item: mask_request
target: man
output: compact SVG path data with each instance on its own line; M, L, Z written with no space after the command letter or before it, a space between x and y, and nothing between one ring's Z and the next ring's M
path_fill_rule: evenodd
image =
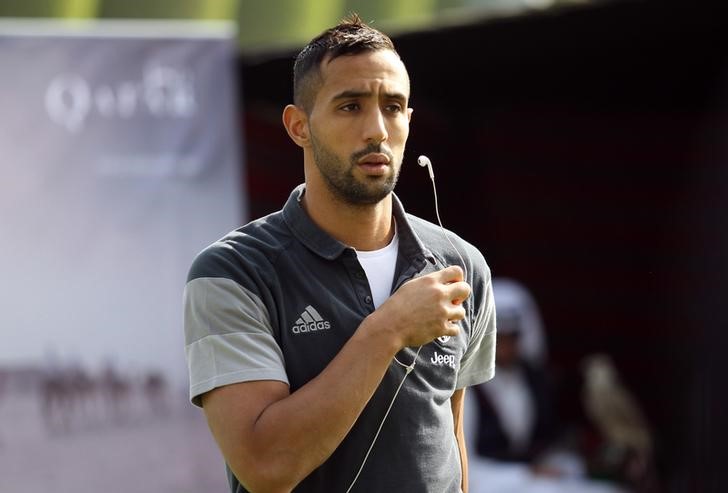
M290 138L303 149L305 184L295 189L281 211L246 225L204 250L193 263L185 291L185 330L193 403L202 406L213 434L227 462L232 491L267 492L457 492L465 488L467 466L461 426L464 388L491 378L494 366L495 321L489 270L478 250L451 234L465 260L466 281L456 252L438 227L405 213L393 193L402 162L412 109L408 108L409 77L389 38L352 17L314 39L299 55L294 66L294 104L285 107L282 120Z

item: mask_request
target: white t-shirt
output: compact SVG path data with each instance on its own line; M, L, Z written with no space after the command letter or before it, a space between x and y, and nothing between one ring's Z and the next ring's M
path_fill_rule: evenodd
M395 227L395 233L391 241L388 245L381 249L370 251L356 251L358 259L366 274L372 295L375 308L377 308L390 296L395 270L399 240Z

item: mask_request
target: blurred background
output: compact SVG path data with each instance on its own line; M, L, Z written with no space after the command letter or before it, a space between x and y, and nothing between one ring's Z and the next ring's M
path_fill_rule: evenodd
M223 465L200 413L187 402L180 298L189 264L198 250L247 220L279 209L293 187L303 180L300 154L280 125L281 108L291 100L292 58L311 37L352 11L391 36L410 72L414 113L405 165L397 191L409 212L434 220L431 185L413 157L427 153L435 168L443 223L482 250L497 280L496 299L503 333L499 380L469 392L472 492L589 491L724 492L725 394L728 273L728 17L720 2L652 0L266 0L0 0L0 473L0 492L85 491L198 492L226 491Z

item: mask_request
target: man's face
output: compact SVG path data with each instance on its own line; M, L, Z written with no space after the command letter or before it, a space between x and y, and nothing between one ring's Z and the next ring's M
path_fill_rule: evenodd
M407 107L409 94L409 79L404 65L393 51L381 50L348 56L341 56L330 61L324 60L321 66L322 81L309 116L311 147L316 168L332 193L345 202L358 205L375 204L384 198L394 189L401 167L405 145L409 131L409 122L412 110Z

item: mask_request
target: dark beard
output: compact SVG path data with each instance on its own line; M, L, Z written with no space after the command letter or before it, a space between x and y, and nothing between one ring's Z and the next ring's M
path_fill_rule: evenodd
M340 159L319 143L315 137L311 136L312 148L316 165L327 184L330 191L343 202L353 205L372 205L377 203L388 196L395 188L399 173L399 168L395 166L394 157L391 152L380 145L370 144L364 149L352 154L348 163L344 163ZM382 153L388 156L395 172L387 177L366 177L364 182L359 180L352 173L359 159L370 153Z

